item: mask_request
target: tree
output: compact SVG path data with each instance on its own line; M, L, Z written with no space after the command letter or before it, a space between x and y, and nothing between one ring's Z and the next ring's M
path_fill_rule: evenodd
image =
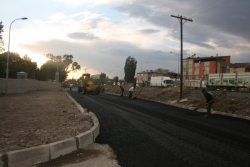
M44 64L41 66L40 71L39 79L44 80L50 80L48 79L54 80L55 78L55 74L58 70L59 74L59 80L60 82L64 81L67 77L69 72L74 72L80 69L81 67L77 62L73 62L73 56L71 55L63 55L63 57L59 56L56 56L50 53L49 53L45 55L49 60Z
M125 81L130 82L128 83L132 83L134 79L136 69L137 65L137 60L134 58L130 56L126 59L124 70L125 72L125 78L124 76Z
M2 22L0 22L0 48L0 52L4 51L4 42L2 38L2 34L1 34L3 31L3 29L4 25L3 27Z
M100 79L102 86L106 81L106 74L105 73L101 73L100 75Z
M29 78L33 78L35 70L37 69L37 63L35 62L31 62L31 58L27 55L24 56L24 58L21 58L19 54L17 53L10 52L9 55L9 78L16 78L17 76L17 72L21 72L22 71L27 73ZM0 54L0 78L5 78L6 76L6 71L7 65L6 67L7 62L7 58L8 52L3 52L5 53Z
M118 76L114 77L113 79L115 83L115 85L116 87L119 79Z

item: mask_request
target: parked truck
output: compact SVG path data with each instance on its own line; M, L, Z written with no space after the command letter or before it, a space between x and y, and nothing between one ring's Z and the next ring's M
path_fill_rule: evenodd
M155 77L151 77L150 86L152 87L156 86L154 87L173 87L174 85L173 81L170 77L162 76L153 76Z
M223 73L207 74L206 77L205 77L200 80L185 80L184 83L184 87L193 88L204 88L216 90L218 89L221 90L230 90L245 91L249 91L250 93L250 72L243 72L241 73Z

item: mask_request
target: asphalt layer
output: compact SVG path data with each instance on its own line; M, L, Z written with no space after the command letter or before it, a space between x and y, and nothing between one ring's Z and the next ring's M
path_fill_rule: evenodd
M215 114L208 118L203 117L204 113L180 108L169 105L141 99L132 100L127 97L121 97L114 95L103 93L99 95L83 95L73 91L67 91L83 108L87 108L88 112L93 112L97 117L100 123L100 133L96 140L96 143L103 144L108 144L114 151L117 156L120 167L164 167L168 166L183 167L195 166L206 167L217 166L238 167L250 166L250 121L246 120L219 115Z

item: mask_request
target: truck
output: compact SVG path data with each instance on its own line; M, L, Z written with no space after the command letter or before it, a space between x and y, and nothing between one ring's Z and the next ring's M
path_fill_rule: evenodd
M203 78L200 80L185 80L184 83L184 87L191 88L205 88L213 90L231 90L242 91L246 91L250 92L250 72L242 72L238 73L222 73L208 74Z
M234 90L243 89L247 89L249 92L250 88L250 72L240 72L238 73L223 73L209 74L207 78L207 88L214 89L225 89L229 90L236 89Z
M152 87L156 86L154 87L173 87L174 85L173 81L170 77L162 76L153 76L152 78L151 76L150 86Z
M99 95L100 91L100 87L96 85L93 85L95 84L91 81L90 74L88 73L84 73L83 75L82 73L82 78L78 87L78 93L81 93L85 95L87 93L93 93L97 95Z

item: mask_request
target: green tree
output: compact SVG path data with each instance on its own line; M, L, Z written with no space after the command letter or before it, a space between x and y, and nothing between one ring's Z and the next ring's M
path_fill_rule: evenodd
M80 69L81 67L77 62L73 62L73 56L71 55L63 55L63 57L59 56L56 56L50 53L49 53L45 55L49 60L44 64L41 67L39 76L41 80L50 80L48 79L54 80L55 78L55 74L58 70L59 74L59 80L60 82L64 81L67 77L69 72L74 72Z
M126 81L130 83L132 83L134 79L136 69L137 65L137 60L134 58L130 56L126 59L124 70L125 74L124 80L125 78L125 82Z
M27 73L29 78L33 78L35 70L36 68L37 70L37 64L36 62L32 62L30 57L27 55L24 56L24 58L21 58L19 54L17 53L10 52L9 55L9 78L16 78L17 76L17 72L21 72L22 71ZM0 54L0 78L4 78L6 77L6 73L7 65L6 67L7 62L7 58L8 52L3 52L5 53Z
M106 82L107 77L105 73L101 73L100 76L100 81L102 85Z
M116 87L119 79L118 76L114 77L113 79L115 83L115 85Z
M4 51L4 42L2 36L3 29L4 25L3 27L2 22L0 22L0 52Z

